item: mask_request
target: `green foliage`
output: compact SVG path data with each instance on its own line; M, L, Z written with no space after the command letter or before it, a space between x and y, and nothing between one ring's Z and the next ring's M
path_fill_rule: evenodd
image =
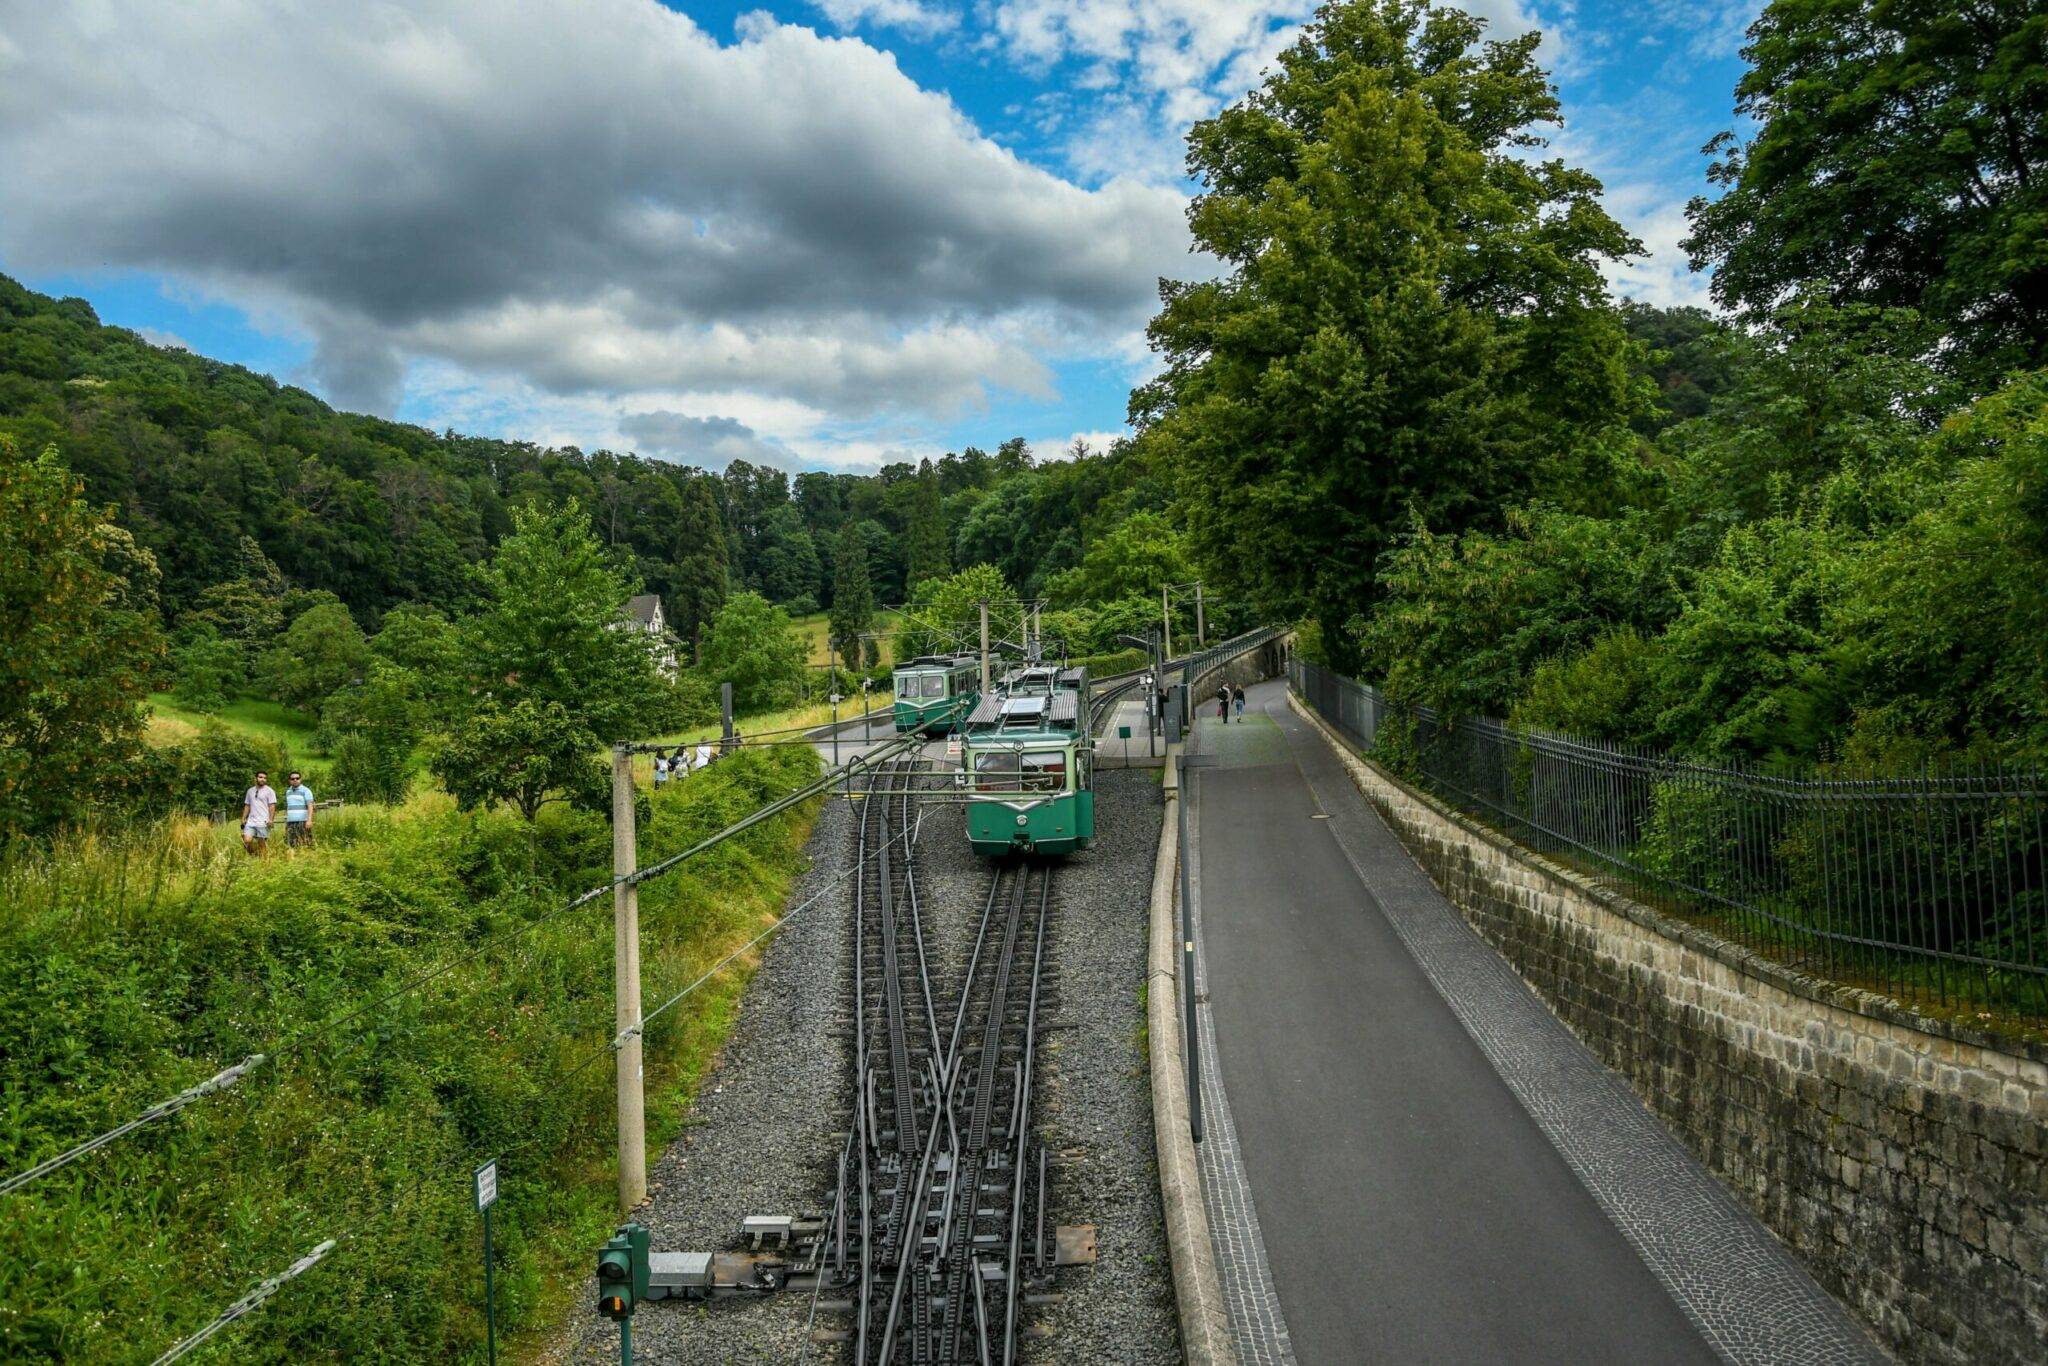
M106 779L124 770L131 781L127 790L133 802L124 814L159 815L176 811L239 817L243 796L258 771L267 772L280 793L292 759L282 743L210 720L192 737L167 746L144 747L110 762L108 774L95 781L118 789L120 784Z
M403 801L410 787L412 753L422 738L429 709L420 677L410 669L378 659L373 661L364 680L339 691L329 699L324 722L341 736L333 752L334 765L330 780L339 795L353 801Z
M515 510L514 533L505 539L483 578L486 607L468 626L469 658L485 693L511 709L528 701L555 708L575 726L607 743L630 739L660 726L665 696L646 635L622 627L630 590L596 540L579 506L574 501L559 511Z
M1132 397L1155 461L1184 470L1180 503L1202 559L1227 591L1270 617L1317 616L1333 649L1349 650L1333 629L1375 601L1377 561L1411 517L1440 532L1493 523L1515 499L1542 492L1599 497L1616 442L1644 398L1633 346L1606 299L1599 266L1641 248L1598 205L1599 182L1585 172L1525 155L1559 106L1534 56L1538 34L1480 44L1480 21L1414 0L1359 0L1324 7L1258 90L1189 134L1189 168L1205 185L1189 216L1196 240L1231 268L1222 280L1167 285L1150 336L1166 372Z
M710 683L732 682L735 712L758 712L789 705L795 700L803 683L807 649L804 640L793 630L787 614L754 592L733 593L720 611L705 642L700 672Z
M416 604L404 604L385 615L380 630L368 643L377 660L408 672L427 719L436 721L448 718L469 690L471 679L465 656L461 629L436 609Z
M243 1057L371 1003L437 965L450 970L148 1131L0 1201L0 1271L10 1312L0 1316L0 1359L144 1362L327 1236L349 1235L316 1272L226 1331L213 1355L239 1362L482 1360L484 1332L469 1172L486 1156L501 1159L501 1202L495 1211L499 1332L538 1333L612 1221L609 903L547 919L571 894L603 882L611 850L603 821L554 807L533 827L508 814L467 816L431 801L406 809L323 812L317 849L261 862L244 857L231 831L184 824L138 830L122 844L81 838L13 849L0 870L0 1087L10 1099L0 1170L14 1173ZM787 894L811 818L799 810L734 838L640 891L647 996L662 999L751 937ZM745 752L653 799L640 833L648 860L678 852L817 772L809 750ZM744 958L651 1026L645 1044L651 1139L666 1139L723 1039L748 971Z
M875 606L868 565L867 538L860 524L848 523L839 534L834 557L835 574L829 636L833 648L849 667L861 666L862 643L860 637L872 628Z
M1658 686L1661 675L1656 644L1626 626L1604 632L1580 652L1548 658L1530 671L1527 683L1507 718L1518 729L1541 729L1582 738L1646 745L1658 737Z
M32 461L0 436L0 641L0 841L81 819L95 804L127 785L121 761L141 749L147 681L163 650L155 613L154 563L125 533L85 503L80 482L51 448Z
M1772 0L1752 27L1736 109L1756 123L1756 135L1744 144L1726 133L1709 147L1723 154L1711 177L1726 193L1692 204L1693 236L1686 244L1697 267L1713 266L1716 298L1762 317L1803 281L1826 280L1837 299L1916 309L1937 324L1943 337L1942 359L1981 391L2010 369L2048 365L2048 361L2048 137L2048 15L2037 5L2006 1L1962 7L1942 0Z
M1656 619L1663 614L1647 539L1638 521L1608 521L1537 507L1513 512L1506 535L1470 532L1460 537L1440 536L1420 526L1383 562L1384 603L1354 626L1357 654L1371 662L1389 697L1398 703L1428 705L1451 715L1500 715L1514 702L1537 664L1588 643L1603 627Z
M200 621L181 631L172 653L172 695L180 705L200 712L217 712L231 700L246 683L246 660L239 644L222 636L211 623Z
M1047 595L1058 605L1105 603L1131 597L1156 602L1163 586L1184 584L1197 577L1186 538L1160 513L1139 511L1090 544L1078 567L1053 576L1046 585Z
M319 714L329 694L360 680L369 667L371 652L363 633L346 608L338 603L321 603L299 614L258 664L257 674L267 693L295 707Z
M675 631L691 644L693 651L701 648L703 635L726 598L728 574L726 543L710 479L695 479L684 488L675 566L666 600Z
M602 745L596 734L559 702L527 697L507 707L491 699L471 711L442 741L429 762L438 783L466 810L510 803L531 824L544 803L566 800L596 810L608 801L609 781L597 757Z
M906 587L913 590L924 581L946 575L951 567L938 473L928 459L920 464L906 537Z
M898 657L952 653L978 648L981 603L990 603L992 639L1020 625L1012 591L998 569L982 563L943 577L920 581L905 608L898 641Z

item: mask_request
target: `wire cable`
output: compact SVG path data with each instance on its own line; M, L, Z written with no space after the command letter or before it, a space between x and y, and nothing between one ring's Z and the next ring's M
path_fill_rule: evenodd
M329 1238L280 1272L264 1280L198 1331L182 1339L155 1359L153 1366L165 1366L186 1356L224 1329L263 1304L285 1285L319 1264L337 1246L338 1238Z
M130 1120L49 1159L0 1183L0 1196L6 1195L85 1156L129 1133L174 1114L202 1098L230 1088L270 1060L266 1054L256 1053L166 1100L157 1103Z

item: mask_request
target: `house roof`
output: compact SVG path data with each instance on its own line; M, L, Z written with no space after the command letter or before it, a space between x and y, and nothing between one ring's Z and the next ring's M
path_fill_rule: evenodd
M641 594L630 599L626 607L627 614L642 625L651 625L660 611L660 600L657 594Z

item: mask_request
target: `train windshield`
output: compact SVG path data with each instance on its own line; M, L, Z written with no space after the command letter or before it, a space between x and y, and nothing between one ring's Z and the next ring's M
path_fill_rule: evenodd
M945 676L940 674L925 675L921 680L921 687L923 698L937 698L945 696Z
M899 675L896 681L898 697L909 699L915 699L918 695L920 680L916 675Z
M974 769L976 777L976 789L984 791L1005 791L1014 789L1020 769L1020 755L1014 750L990 750L974 755Z
M1021 786L1023 790L1059 790L1065 787L1066 757L1062 750L1025 752L1022 756L1021 769Z

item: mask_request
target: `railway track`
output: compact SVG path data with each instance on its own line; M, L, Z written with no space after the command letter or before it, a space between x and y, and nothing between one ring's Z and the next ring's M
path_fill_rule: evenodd
M842 1161L831 1232L820 1258L852 1292L852 1359L857 1363L1013 1363L1025 1298L1050 1283L1053 1252L1045 1222L1047 1161L1032 1135L1039 1008L1047 982L1046 939L1052 908L1052 867L1023 859L993 865L971 952L949 1001L934 992L912 845L921 762L904 759L882 771L861 815L857 844L855 993L858 1006L855 1125Z

